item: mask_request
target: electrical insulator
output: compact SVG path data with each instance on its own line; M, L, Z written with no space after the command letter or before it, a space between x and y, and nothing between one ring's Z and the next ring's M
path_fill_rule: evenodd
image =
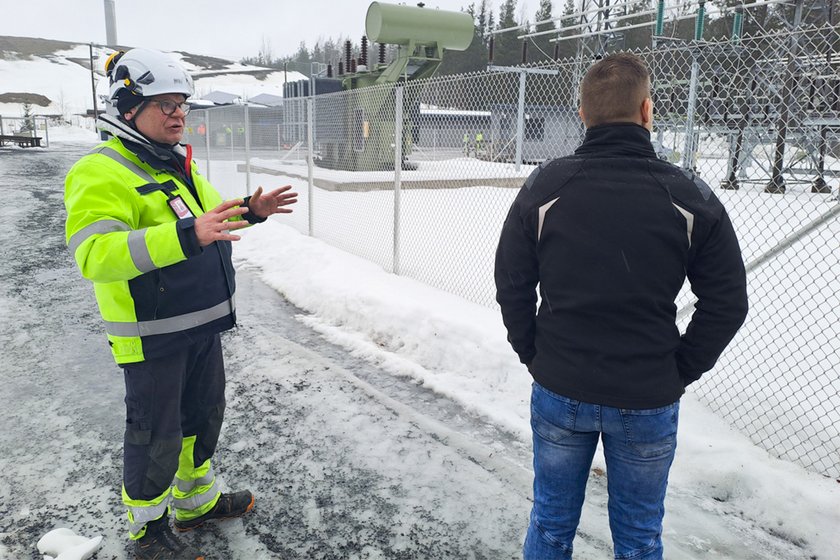
M351 69L351 54L352 44L350 40L345 41L345 68L348 73L352 72Z
M366 66L368 65L368 41L367 37L363 35L361 39L361 55L359 60L359 64Z

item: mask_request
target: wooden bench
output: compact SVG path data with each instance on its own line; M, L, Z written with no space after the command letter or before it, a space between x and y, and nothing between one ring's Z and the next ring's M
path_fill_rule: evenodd
M0 135L0 146L7 144L5 143L16 144L21 147L41 147L41 137L34 136L14 135Z

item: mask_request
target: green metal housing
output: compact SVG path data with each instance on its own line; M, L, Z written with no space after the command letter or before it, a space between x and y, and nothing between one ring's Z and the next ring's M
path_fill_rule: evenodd
M320 164L326 167L358 171L394 169L395 126L396 114L393 88L386 93L381 87L365 92L366 87L427 78L433 75L442 61L444 50L467 50L474 35L474 19L466 13L373 2L368 9L366 19L366 32L369 39L375 43L399 45L397 57L389 64L372 64L354 73L341 76L344 91L354 90L354 95L348 97L345 122L346 141L324 145ZM412 144L412 116L419 107L416 88L409 88L404 95L402 150L404 157L410 153Z

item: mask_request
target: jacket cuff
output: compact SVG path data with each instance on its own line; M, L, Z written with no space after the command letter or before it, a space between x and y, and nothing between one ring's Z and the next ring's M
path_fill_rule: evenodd
M262 218L258 216L251 211L249 207L249 203L251 196L244 197L244 200L242 206L246 207L249 209L247 213L243 214L242 217L251 224L255 224L265 222L267 218Z
M519 354L520 362L526 366L530 372L530 368L536 355L536 352L531 351L525 353Z
M181 247L184 254L187 258L201 254L203 250L200 245L196 235L194 227L195 221L194 217L181 219L176 222L176 229Z

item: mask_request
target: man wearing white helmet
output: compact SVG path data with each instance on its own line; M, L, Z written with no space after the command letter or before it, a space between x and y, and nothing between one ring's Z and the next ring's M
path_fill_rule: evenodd
M97 124L112 137L76 163L66 177L65 192L67 244L84 277L92 281L112 353L124 372L126 388L126 419L122 499L128 510L129 530L136 558L204 559L198 550L174 537L169 524L170 507L175 507L175 528L185 532L209 520L240 516L253 508L255 496L249 491L220 493L211 461L223 422L225 377L219 333L235 326L234 271L231 259L231 242L240 238L231 231L264 221L272 214L292 212L286 206L297 202L288 185L264 194L261 187L250 197L223 202L217 191L199 173L191 157L190 145L180 145L193 89L191 77L170 56L146 48L112 54L105 66L111 82L109 110Z

